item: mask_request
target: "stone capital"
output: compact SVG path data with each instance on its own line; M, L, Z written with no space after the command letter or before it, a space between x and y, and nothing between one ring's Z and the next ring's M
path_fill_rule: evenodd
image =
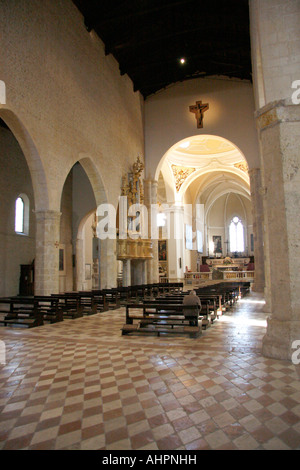
M277 125L283 123L296 122L300 122L300 105L296 105L292 104L287 100L282 100L278 101L275 101L271 103L256 111L255 116L256 120L256 124L259 131L262 131L266 129Z
M32 211L35 213L36 219L38 221L48 220L52 220L59 221L62 213L57 211L47 210L45 211L37 210Z

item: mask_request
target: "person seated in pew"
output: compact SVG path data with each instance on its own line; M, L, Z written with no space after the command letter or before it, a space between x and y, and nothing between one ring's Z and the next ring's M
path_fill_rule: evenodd
M201 308L201 303L200 298L196 295L196 291L195 290L191 290L188 295L185 295L183 301L183 305L197 305L198 307L198 311L200 314ZM189 310L183 310L186 318L190 317L191 313ZM197 325L197 322L193 320L190 320L190 325L193 326Z

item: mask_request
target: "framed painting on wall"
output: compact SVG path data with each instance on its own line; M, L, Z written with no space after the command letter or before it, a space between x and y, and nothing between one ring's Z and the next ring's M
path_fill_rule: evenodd
M215 236L211 237L213 238L214 249L214 253L222 253L222 237L218 235L219 236Z
M167 244L166 240L159 240L158 243L158 257L159 261L166 261L167 259Z
M85 280L90 280L91 278L91 264L85 264Z

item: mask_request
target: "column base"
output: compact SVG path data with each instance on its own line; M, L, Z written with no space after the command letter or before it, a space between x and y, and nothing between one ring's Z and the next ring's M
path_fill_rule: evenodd
M251 290L254 292L260 293L264 293L265 287L264 283L254 282L256 281L254 281L251 287Z
M291 361L294 350L292 346L294 341L300 341L300 321L284 321L272 319L272 317L268 317L267 322L267 332L263 339L262 354L266 357L277 359L286 360Z

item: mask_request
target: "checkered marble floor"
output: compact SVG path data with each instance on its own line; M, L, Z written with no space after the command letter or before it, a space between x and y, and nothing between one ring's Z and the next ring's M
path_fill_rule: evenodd
M77 449L82 450L127 450L276 449L300 449L300 375L295 366L288 362L265 358L260 354L262 340L266 327L266 315L263 311L264 303L258 295L251 293L196 339L180 336L121 336L121 328L125 320L125 308L52 325L46 325L30 330L0 327L0 338L6 347L6 364L0 366L0 450L28 449L33 450Z

